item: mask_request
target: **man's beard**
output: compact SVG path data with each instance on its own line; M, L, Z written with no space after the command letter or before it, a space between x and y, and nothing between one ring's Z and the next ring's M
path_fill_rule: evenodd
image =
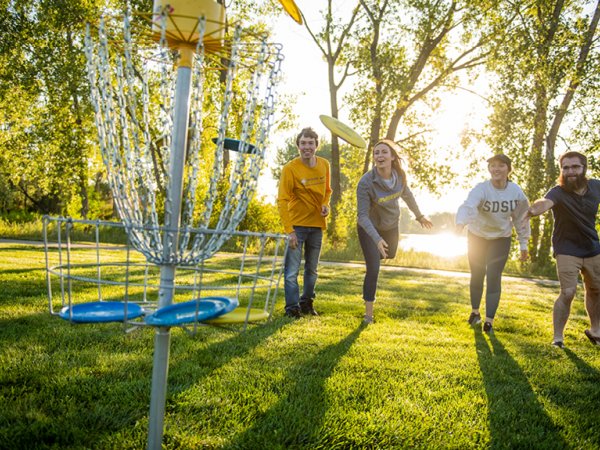
M587 184L587 179L584 173L573 176L566 176L561 173L559 180L559 185L564 189L569 192L573 192L578 191L584 188Z

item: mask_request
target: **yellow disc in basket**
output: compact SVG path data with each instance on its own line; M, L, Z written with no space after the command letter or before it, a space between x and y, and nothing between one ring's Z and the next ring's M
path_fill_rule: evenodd
M350 144L359 148L367 148L367 142L354 130L350 127L339 120L333 117L325 115L320 115L319 117L322 123L334 134L338 136Z
M226 324L245 323L247 315L248 312L246 308L237 308L237 309L216 318L204 321L205 323L216 324ZM265 320L269 318L269 313L261 309L251 309L248 318L248 322L256 322Z
M293 0L279 0L282 5L287 13L299 24L302 25L303 21L302 19L302 15L299 9Z

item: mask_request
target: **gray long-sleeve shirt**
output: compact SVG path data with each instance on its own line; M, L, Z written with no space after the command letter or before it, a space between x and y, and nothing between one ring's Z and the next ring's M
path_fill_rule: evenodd
M411 191L398 174L396 174L396 183L390 187L378 174L375 168L362 176L357 187L357 199L358 223L377 244L382 238L377 230L386 231L398 226L400 214L399 197L403 200L417 218L422 215Z

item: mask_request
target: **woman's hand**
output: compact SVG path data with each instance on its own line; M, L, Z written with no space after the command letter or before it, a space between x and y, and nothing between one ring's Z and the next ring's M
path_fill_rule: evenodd
M377 246L378 250L382 257L382 258L386 259L387 257L387 253L388 245L385 240L381 239L377 244Z
M525 250L521 250L520 255L520 261L524 261L523 262L528 260L529 256L528 250L527 249Z
M431 229L433 226L432 222L427 218L425 216L422 216L416 220L421 224L422 228Z

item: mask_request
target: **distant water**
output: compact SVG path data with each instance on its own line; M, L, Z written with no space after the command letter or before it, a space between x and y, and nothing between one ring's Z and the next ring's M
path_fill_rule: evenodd
M467 254L467 237L461 236L451 233L441 233L439 234L404 234L400 235L399 248L403 250L411 250L419 252L427 252L442 257L455 257Z

